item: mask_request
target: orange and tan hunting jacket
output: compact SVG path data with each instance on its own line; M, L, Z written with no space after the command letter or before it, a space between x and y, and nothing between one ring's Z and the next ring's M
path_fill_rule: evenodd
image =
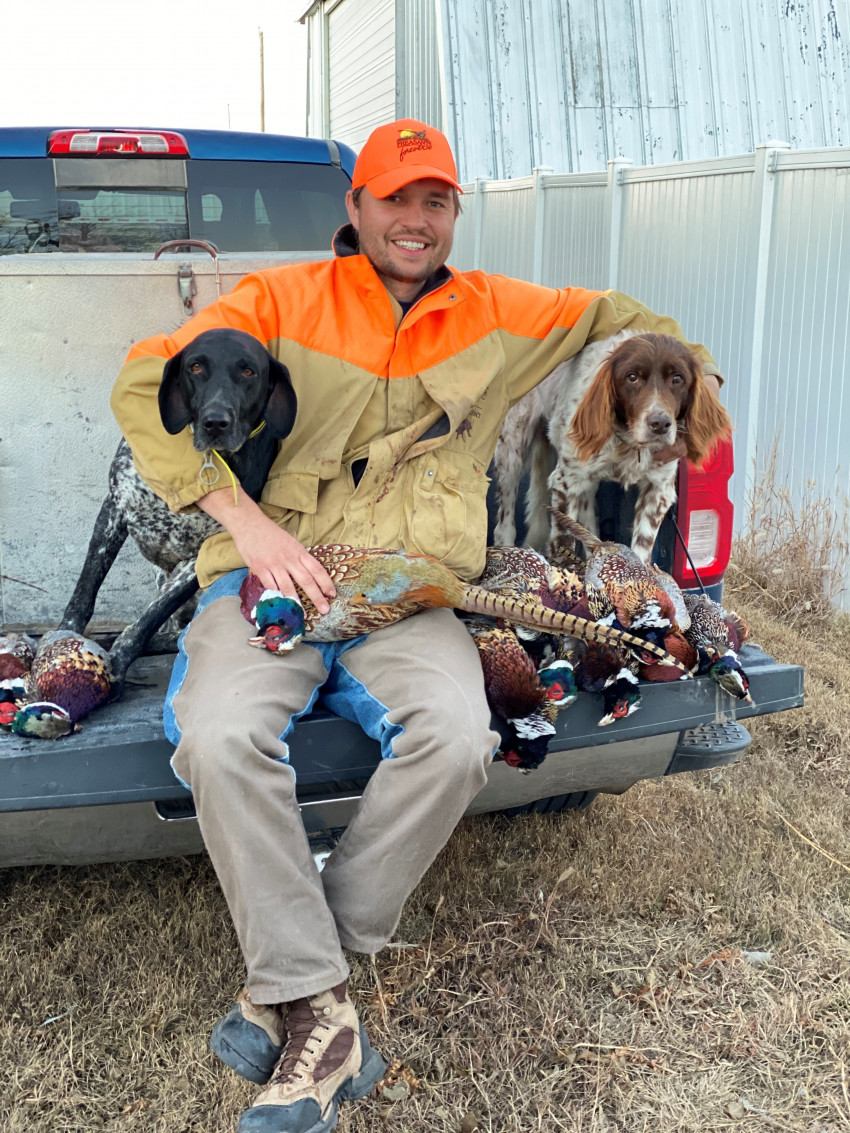
M205 309L170 336L156 336L134 345L119 375L110 403L143 478L174 512L189 509L209 490L198 478L204 456L194 450L189 429L173 437L162 428L156 399L165 361L203 331L224 325L250 332L289 368L299 405L294 430L282 444L262 494L261 509L305 545L338 541L365 547L404 548L436 556L467 580L479 577L485 559L487 471L507 409L586 343L630 326L683 337L680 327L624 294L571 288L556 290L481 271L445 273L445 280L419 299L404 316L363 254L346 254L327 261L278 266L245 277L233 291ZM221 531L204 542L196 567L202 587L243 564L229 534ZM718 372L705 349L696 347L710 374ZM217 487L230 482L224 470Z

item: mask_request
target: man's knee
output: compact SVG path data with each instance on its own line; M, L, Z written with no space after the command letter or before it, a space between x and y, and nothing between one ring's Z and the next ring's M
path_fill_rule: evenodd
M490 710L484 698L471 697L457 686L448 686L443 694L417 706L404 723L404 732L393 744L397 756L425 752L435 774L465 782L471 777L483 784L486 779L486 771L498 742L498 735L492 731Z

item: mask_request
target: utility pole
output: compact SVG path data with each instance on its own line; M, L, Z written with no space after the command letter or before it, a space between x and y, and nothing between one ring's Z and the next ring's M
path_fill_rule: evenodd
M265 132L265 95L264 72L264 54L263 31L258 28L259 34L260 62L260 128L261 132Z

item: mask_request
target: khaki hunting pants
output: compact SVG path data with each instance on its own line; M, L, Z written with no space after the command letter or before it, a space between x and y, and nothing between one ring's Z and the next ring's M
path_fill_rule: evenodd
M486 770L499 741L492 729L476 648L465 628L450 610L431 610L374 633L336 658L330 667L341 666L344 687L363 695L391 734L383 759L369 782L355 816L320 874L311 854L295 796L295 772L286 762L285 734L292 718L308 709L328 675L322 651L304 642L289 654L276 655L245 646L250 631L235 596L214 599L193 619L183 641L189 667L172 703L182 736L173 759L174 770L192 789L201 832L224 893L247 966L249 995L258 1003L286 1002L325 990L346 979L349 970L341 948L374 954L388 941L397 924L403 904L447 840L467 806L486 781Z

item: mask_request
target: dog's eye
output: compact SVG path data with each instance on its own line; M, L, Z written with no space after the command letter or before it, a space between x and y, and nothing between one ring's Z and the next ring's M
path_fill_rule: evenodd
M635 383L639 381L639 375L635 372L629 372L626 376L626 380L631 383Z
M242 371L242 377L249 378L253 376L255 372L249 367L245 367Z
M675 373L671 377L671 382L676 385L680 384L685 380L681 374Z
M191 373L195 373L196 374L202 372L202 366L196 362L191 364L189 368Z

